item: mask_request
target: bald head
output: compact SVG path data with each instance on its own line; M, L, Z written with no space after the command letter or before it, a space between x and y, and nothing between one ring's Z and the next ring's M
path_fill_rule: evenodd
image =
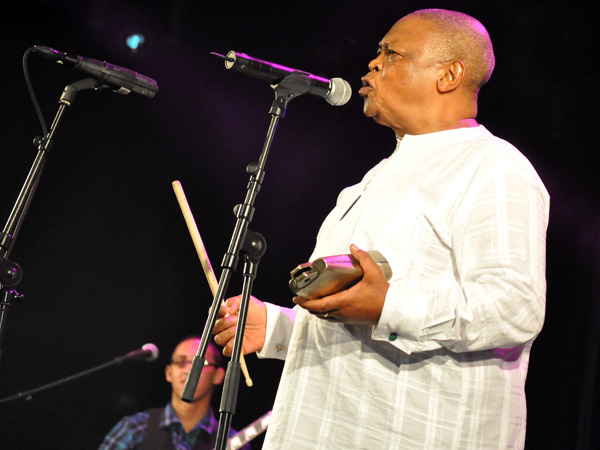
M429 43L432 54L440 63L459 60L465 64L465 87L475 92L479 90L490 78L494 68L495 60L492 44L488 32L480 22L471 16L459 12L440 9L423 9L411 13L405 17L417 17L423 20L433 23L436 27L437 32L432 35Z

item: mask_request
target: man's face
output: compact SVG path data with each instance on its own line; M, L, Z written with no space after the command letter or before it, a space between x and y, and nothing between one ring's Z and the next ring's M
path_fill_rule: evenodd
M427 120L428 109L437 90L437 83L439 68L432 51L432 41L436 25L415 17L406 17L397 22L381 41L379 45L378 56L369 63L369 73L362 78L364 87L358 93L364 97L364 114L381 124L393 128L398 135L411 134L418 134Z
M166 367L166 380L171 383L174 397L181 398L191 366L192 361L200 344L200 340L196 339L190 339L180 343L176 348L172 356L172 363ZM223 381L224 369L214 367L215 359L214 350L212 346L208 346L205 356L205 360L209 365L204 365L194 396L194 401L211 395L214 385L220 384Z

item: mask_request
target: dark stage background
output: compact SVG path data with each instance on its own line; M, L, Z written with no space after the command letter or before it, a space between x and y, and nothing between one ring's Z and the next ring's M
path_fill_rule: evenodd
M359 181L366 169L390 153L396 144L393 133L362 116L362 99L355 93L381 38L398 18L413 10L430 6L461 10L482 20L493 38L497 59L496 72L481 94L479 121L494 133L514 143L534 164L552 195L547 268L548 288L546 325L534 345L527 386L529 405L527 449L598 449L598 390L596 382L599 322L598 275L599 233L596 71L598 32L592 13L579 2L531 5L520 2L404 1L234 2L101 0L91 1L48 0L14 3L2 13L2 127L0 216L7 219L37 151L30 142L42 132L24 83L21 57L30 46L43 45L120 65L156 79L161 90L154 99L114 94L109 90L80 92L62 121L40 183L10 258L22 266L25 275L18 289L26 298L8 309L0 366L0 399L28 390L105 363L151 341L161 349L158 362L126 362L24 399L0 404L0 446L4 449L94 449L121 416L166 403L170 394L163 372L172 347L181 336L202 331L212 297L170 183L180 179L217 275L235 223L232 208L246 197L246 165L257 160L267 131L273 94L267 83L226 70L210 53L233 50L328 77L341 77L349 81L355 95L345 107L332 107L319 98L306 96L293 100L276 133L251 229L265 235L269 247L260 264L254 295L284 305L292 304L287 285L290 270L309 257L318 228L341 188ZM238 430L271 409L283 363L259 360L251 354L246 358L255 387L241 386L233 426ZM86 76L32 54L29 64L32 81L47 123L53 120L63 87ZM143 31L148 42L134 54L123 43L131 31ZM239 293L241 274L236 272L228 294Z

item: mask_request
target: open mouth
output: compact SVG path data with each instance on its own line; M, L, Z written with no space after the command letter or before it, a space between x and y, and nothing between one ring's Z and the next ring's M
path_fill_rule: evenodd
M359 91L358 90L359 95L364 96L368 95L369 92L373 90L373 87L369 81L366 77L361 78L361 79L363 86Z

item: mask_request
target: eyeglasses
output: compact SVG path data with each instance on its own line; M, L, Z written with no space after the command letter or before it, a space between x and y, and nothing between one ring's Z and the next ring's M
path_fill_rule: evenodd
M176 358L178 359L171 360L171 364L173 364L177 366L182 369L187 367L187 366L192 364L193 361L186 358ZM212 363L205 359L204 364L205 368L206 366L217 367L214 363Z

